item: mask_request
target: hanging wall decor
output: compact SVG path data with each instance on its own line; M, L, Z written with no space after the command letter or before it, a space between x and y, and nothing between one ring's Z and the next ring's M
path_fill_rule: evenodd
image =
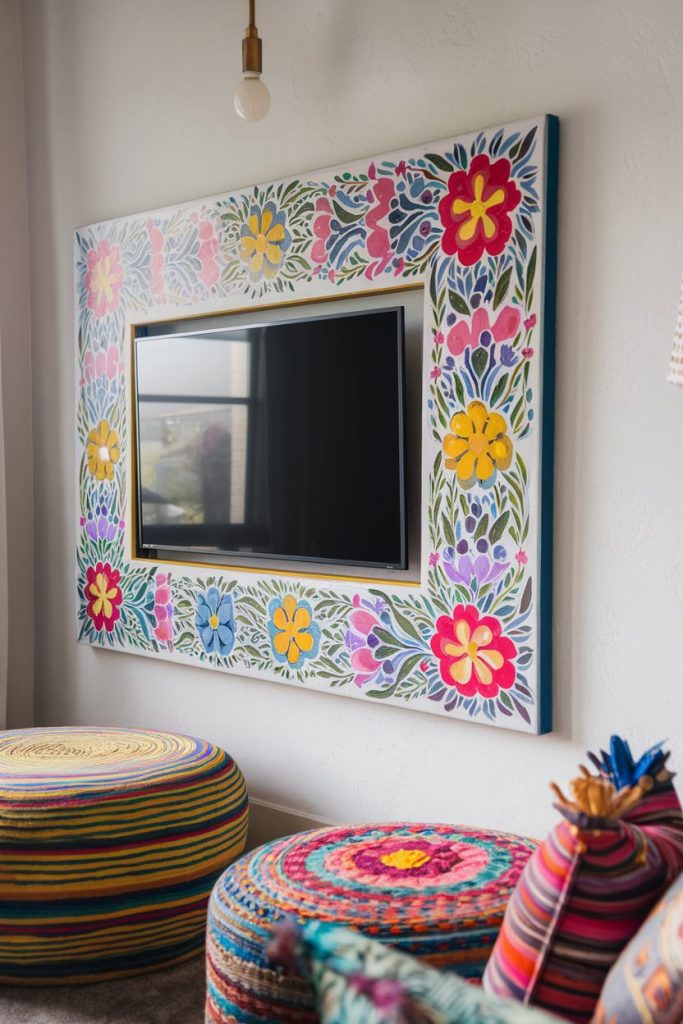
M75 235L78 384L77 395L78 532L77 551L78 637L84 643L353 697L528 732L551 730L552 496L557 118L542 117L174 207L81 228ZM153 561L138 556L132 524L136 485L131 353L131 334L140 324L417 286L424 286L421 538L420 581L350 580L321 569L318 575ZM359 509L363 500L350 478L345 484Z

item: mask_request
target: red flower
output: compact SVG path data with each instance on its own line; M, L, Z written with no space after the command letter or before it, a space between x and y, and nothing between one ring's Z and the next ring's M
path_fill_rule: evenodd
M480 154L473 159L468 170L451 173L448 183L448 194L439 202L439 213L444 229L441 246L448 255L456 254L463 265L470 266L476 263L485 251L493 257L502 253L511 235L512 226L509 214L520 203L521 193L510 179L510 162L506 159L500 159L491 165L488 155Z
M516 645L507 637L503 636L499 620L492 616L486 616L480 619L478 609L471 605L458 605L454 610L452 617L442 616L436 622L437 633L432 637L431 648L439 660L441 679L449 686L453 686L466 698L478 693L486 698L495 698L501 689L509 689L515 680L516 672L513 660L517 655Z
M84 595L87 602L87 613L94 623L96 630L100 631L104 626L108 632L112 632L120 614L119 607L123 598L120 586L120 571L112 569L111 564L98 562L95 567L88 567L86 574L86 584L84 590Z

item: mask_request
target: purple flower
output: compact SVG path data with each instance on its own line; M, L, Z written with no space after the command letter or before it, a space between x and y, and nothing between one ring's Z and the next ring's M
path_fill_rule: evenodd
M444 569L447 575L453 582L469 587L472 580L476 579L478 585L493 582L506 572L510 563L499 559L492 561L487 554L479 553L473 558L469 553L457 555L453 548L449 547L444 552Z
M501 345L500 354L501 363L503 366L510 367L514 366L517 361L517 357L511 345L504 344Z
M125 521L117 516L110 513L107 506L103 504L95 507L94 511L89 511L86 517L82 517L81 525L84 525L87 536L94 542L98 540L105 540L110 543L125 527Z

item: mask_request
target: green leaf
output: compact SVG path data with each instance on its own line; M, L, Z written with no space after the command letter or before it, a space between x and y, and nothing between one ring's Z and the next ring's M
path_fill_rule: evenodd
M450 163L443 157L437 154L431 153L427 153L424 158L433 164L441 170L449 173L453 171L453 165Z
M396 682L390 687L383 690L373 690L365 692L367 697L377 699L385 699L393 696L395 693L398 686L398 682Z
M526 286L525 290L526 294L526 304L528 308L530 303L530 299L533 288L536 267L537 253L537 249L535 246L529 259L526 277Z
M476 376L481 378L485 372L489 357L487 349L483 347L479 347L472 353L471 360Z
M402 664L397 677L397 685L404 681L420 661L423 656L421 651L406 658Z
M437 273L432 272L430 279L430 297L432 302L432 306L435 307L437 306L436 274Z
M493 300L493 309L495 310L501 303L507 294L509 286L512 270L512 266L509 266L501 275L496 285Z
M396 655L399 648L386 645L380 645L373 650L373 657L379 661L389 660Z
M343 224L352 224L357 222L363 217L363 212L356 214L352 213L344 208L337 202L333 201L333 206L337 217Z
M515 161L520 160L524 157L530 148L534 139L536 132L536 127L534 126L527 134L521 143L517 145L514 159Z
M449 301L452 308L454 310L462 315L470 316L470 309L467 303L463 297L453 290L449 289L448 293L449 297Z
M480 520L479 522L473 538L476 541L486 536L488 530L489 522L489 517L486 513Z
M489 401L490 408L496 407L495 406L501 397L508 383L509 376L506 374L499 378L494 388Z
M520 605L520 615L526 612L530 606L532 595L532 580L530 576L528 580L523 593Z
M443 531L447 544L455 548L455 537L453 531L452 524L445 513L442 518Z
M391 610L394 618L399 627L407 634L414 639L421 643L422 641L422 635L412 622L394 606L393 606Z
M502 537L508 522L510 514L510 511L504 511L495 521L491 529L489 536L489 540L491 544L497 543Z
M465 398L464 387L462 381L458 375L456 374L453 379L455 393L458 401L463 408L465 404Z
M395 636L386 630L376 626L373 630L374 633L382 643L393 648L395 650L400 649L400 643Z

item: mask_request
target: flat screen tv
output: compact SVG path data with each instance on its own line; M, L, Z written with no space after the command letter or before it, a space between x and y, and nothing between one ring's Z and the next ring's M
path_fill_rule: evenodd
M403 569L407 567L404 396L404 307L394 308L162 334L159 326L137 329L135 345L138 547L141 556L165 550L199 554L209 552L258 559L297 560Z

